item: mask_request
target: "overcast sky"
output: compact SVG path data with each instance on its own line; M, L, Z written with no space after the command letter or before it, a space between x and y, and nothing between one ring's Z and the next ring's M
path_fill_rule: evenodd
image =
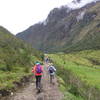
M50 11L51 10L56 7L60 7L61 5L65 5L70 3L70 2L74 0L0 0L0 25L6 28L11 32L14 34L15 34L24 30L30 26L40 21L41 21L45 20ZM87 1L94 1L92 0L84 0Z

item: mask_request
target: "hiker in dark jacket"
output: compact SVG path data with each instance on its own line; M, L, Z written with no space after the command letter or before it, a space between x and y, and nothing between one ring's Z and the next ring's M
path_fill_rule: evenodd
M45 63L49 63L49 58L47 56L45 59Z
M43 73L43 66L38 62L37 61L35 66L33 66L32 72L34 73L36 80L36 87L39 91L41 87L41 80Z

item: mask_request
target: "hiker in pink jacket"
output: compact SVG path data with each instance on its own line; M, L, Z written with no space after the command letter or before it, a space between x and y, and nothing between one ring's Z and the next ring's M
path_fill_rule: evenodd
M36 87L39 91L41 88L41 80L43 73L43 67L38 61L34 67L33 66L32 72L34 73L36 80Z

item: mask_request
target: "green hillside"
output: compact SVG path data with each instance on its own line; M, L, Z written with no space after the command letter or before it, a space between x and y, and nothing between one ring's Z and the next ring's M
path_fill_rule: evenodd
M15 85L14 86L13 82L19 82L22 77L27 75L31 75L31 69L33 65L36 60L40 60L41 61L43 57L43 54L40 52L32 48L22 41L23 40L18 39L7 30L4 28L0 26L0 90L5 89L9 89L14 87ZM0 93L1 95L1 90Z
M49 56L53 61L56 66L57 66L56 69L57 67L57 72L58 76L60 76L64 81L64 83L60 82L62 83L61 87L63 90L65 86L65 90L64 93L68 92L72 94L77 97L81 97L85 100L99 100L100 98L100 50L86 50L88 51L75 52L67 54L59 53L61 54L50 54Z

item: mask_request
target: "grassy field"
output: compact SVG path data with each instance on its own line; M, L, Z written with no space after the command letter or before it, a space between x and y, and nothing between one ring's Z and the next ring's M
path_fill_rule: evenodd
M59 75L63 78L65 82L69 83L71 86L71 83L74 87L81 88L76 91L79 92L80 95L84 97L85 96L89 93L89 94L92 93L92 90L95 92L96 90L100 92L99 89L100 91L100 50L89 50L87 51L76 52L69 54L62 54L64 53L58 54L50 54L49 56L57 66L58 71L58 75ZM83 94L80 92L85 92L83 91L87 91L87 94ZM92 98L92 97L88 95L87 98L89 98L87 99ZM93 89L91 88L95 88ZM98 92L97 94L99 94ZM91 100L93 99L89 99ZM96 100L98 100L97 98Z

